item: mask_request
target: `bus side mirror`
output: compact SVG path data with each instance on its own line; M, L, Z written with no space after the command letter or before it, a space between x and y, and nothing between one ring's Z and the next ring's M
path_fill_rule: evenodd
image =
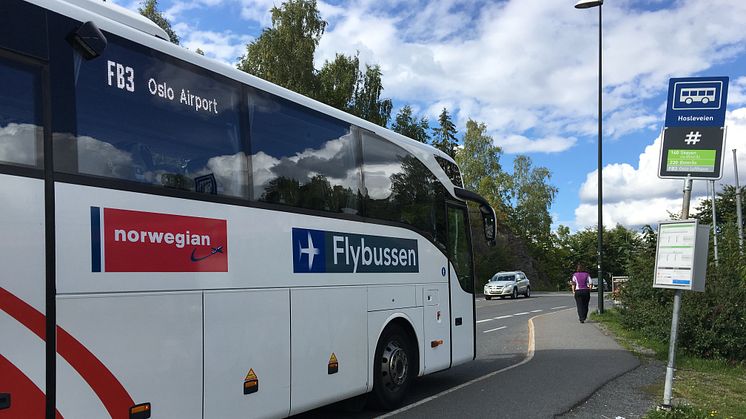
M487 242L489 246L495 246L496 242L496 223L495 214L491 207L482 205L484 206L480 206L480 211L482 218L484 229L484 235Z

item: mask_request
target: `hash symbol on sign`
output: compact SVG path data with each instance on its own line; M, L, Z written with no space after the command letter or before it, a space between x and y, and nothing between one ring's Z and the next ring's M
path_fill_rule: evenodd
M699 142L702 136L702 135L699 131L695 132L694 131L690 131L690 133L685 136L685 143L688 145L693 145Z

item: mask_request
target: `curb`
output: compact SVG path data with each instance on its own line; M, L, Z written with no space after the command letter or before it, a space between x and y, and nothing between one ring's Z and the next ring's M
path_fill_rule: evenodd
M554 312L546 313L531 317L528 321L529 332L527 353L526 357L518 363L509 366L489 373L436 394L380 416L378 418L387 418L407 411L443 396L459 390L468 386L495 376L499 374L521 366L527 363L533 359L535 351L535 330L533 320L540 317L558 313L563 311L572 310L572 308L562 310L558 310Z

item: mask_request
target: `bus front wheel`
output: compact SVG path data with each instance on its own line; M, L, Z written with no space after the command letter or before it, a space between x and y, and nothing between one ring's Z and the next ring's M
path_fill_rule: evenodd
M394 323L385 328L380 338L375 352L374 373L374 385L372 395L373 406L386 410L392 409L401 404L417 372L415 349L409 334L402 328Z

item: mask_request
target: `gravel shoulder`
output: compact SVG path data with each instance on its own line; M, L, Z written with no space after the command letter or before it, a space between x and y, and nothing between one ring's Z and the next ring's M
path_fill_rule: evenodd
M664 380L666 367L665 362L656 359L648 352L644 350L635 354L640 362L640 366L607 383L599 389L590 397L577 405L569 411L555 417L565 419L634 419L641 418L656 406L662 402L662 393L658 394L657 388ZM594 323L605 334L613 336L602 324Z

